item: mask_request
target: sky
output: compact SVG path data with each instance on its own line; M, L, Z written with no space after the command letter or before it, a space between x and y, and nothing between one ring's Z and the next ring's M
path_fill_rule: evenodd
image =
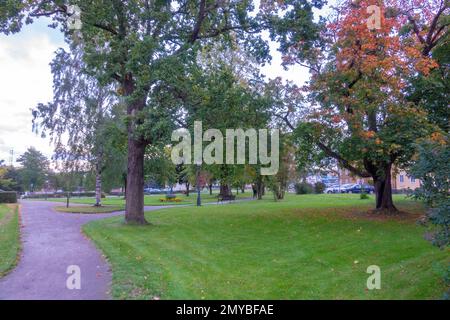
M14 151L13 164L17 166L16 159L27 150L31 145L50 158L53 153L53 148L48 138L43 138L32 131L32 117L31 110L39 103L45 103L52 100L52 78L50 64L56 50L61 47L68 48L60 31L48 27L48 20L41 18L31 25L26 26L17 34L7 36L0 34L0 94L0 159L9 164L11 158L10 151ZM301 67L292 67L286 71L281 66L281 56L276 50L276 46L272 45L272 63L262 68L262 73L269 78L281 77L287 80L291 80L300 85L309 78L307 70Z
M60 47L65 47L63 36L57 31L47 27L48 24L43 18L32 25L26 26L20 33L8 36L0 35L0 93L0 160L5 160L9 165L10 159L10 150L14 150L14 161L32 145L50 158L54 150L48 139L44 139L32 132L32 120L31 109L41 102L46 103L52 99L52 77L49 64L54 56L54 52Z

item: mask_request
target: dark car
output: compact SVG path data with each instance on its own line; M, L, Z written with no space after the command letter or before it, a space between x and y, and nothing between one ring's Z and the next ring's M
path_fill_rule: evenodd
M350 188L346 189L345 192L350 193L359 193L363 192L368 194L376 192L373 186L364 184L363 185L359 184L355 184Z

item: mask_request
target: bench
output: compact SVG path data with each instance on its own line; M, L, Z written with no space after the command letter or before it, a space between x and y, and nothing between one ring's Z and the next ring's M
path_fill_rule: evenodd
M229 201L233 201L237 198L236 197L235 195L219 195L218 198L218 202Z

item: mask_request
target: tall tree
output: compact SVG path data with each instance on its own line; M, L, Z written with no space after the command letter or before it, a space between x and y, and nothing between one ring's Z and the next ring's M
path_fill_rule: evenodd
M285 64L300 64L306 66L311 71L311 80L307 88L312 106L306 121L297 126L286 119L291 129L295 130L306 152L319 154L336 159L342 167L359 176L373 178L376 192L376 210L384 212L397 212L392 199L391 174L393 166L401 166L409 163L414 153L414 146L417 139L429 135L431 128L425 114L418 105L408 100L405 89L412 74L419 72L426 75L437 66L436 62L428 56L427 46L438 43L442 34L432 26L443 18L443 12L441 7L433 5L434 1L425 1L424 10L420 16L420 28L434 30L430 35L434 43L417 41L417 33L403 33L404 10L408 1L391 1L392 7L386 8L377 1L368 0L355 2L345 1L338 7L335 15L330 17L330 21L322 32L322 40L317 46L306 51L294 43L283 51ZM380 6L380 25L375 28L369 27L367 22L370 16L366 11L370 5Z
M23 184L23 188L32 192L41 188L44 184L47 178L47 175L49 171L49 162L47 158L41 152L37 150L33 147L29 147L28 150L17 159L17 162L21 164L22 168L20 172L21 172L21 179Z
M83 59L82 46L73 45L70 53L60 48L51 64L54 90L53 101L46 104L39 104L33 111L33 119L34 129L41 132L44 137L48 133L55 144L55 159L65 161L67 166L71 166L76 170L93 170L95 174L96 206L101 206L102 182L102 174L106 166L115 156L117 152L111 145L108 132L108 124L112 122L113 108L119 103L112 86L104 86L94 77L88 74Z
M244 47L260 60L268 54L268 46L261 38L261 31L275 25L285 29L287 20L294 22L293 27L303 30L298 34L308 34L312 20L312 5L306 0L297 1L289 0L274 3L263 1L261 7L256 10L252 0L234 1L210 0L201 0L197 2L189 0L169 1L123 1L117 0L99 1L87 1L76 0L71 3L78 5L82 12L81 17L82 26L79 35L85 46L85 58L93 73L106 82L114 81L120 86L127 108L128 155L126 209L126 222L142 224L146 223L143 210L144 160L146 147L161 139L161 124L158 116L165 113L165 104L159 104L160 88L184 74L186 64L196 58L196 52L202 46L216 40L220 40L227 44L231 32ZM62 0L48 1L49 0L8 2L6 9L0 16L0 32L17 32L23 23L40 16L52 16L55 22L63 22L63 31L69 34L68 26L65 22L68 9ZM311 2L316 6L321 6L322 1L316 0Z

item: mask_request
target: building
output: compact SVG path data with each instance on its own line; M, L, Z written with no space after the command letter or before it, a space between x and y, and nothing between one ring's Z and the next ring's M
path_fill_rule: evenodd
M392 180L392 188L395 190L405 190L409 189L413 190L419 187L420 187L420 180L410 176L403 170L399 170L397 173L393 171Z
M420 180L413 177L409 176L405 170L392 170L392 190L406 190L410 189L413 190L420 187ZM363 178L353 175L349 171L345 169L340 169L340 185L353 183L366 184L373 184L372 178Z

